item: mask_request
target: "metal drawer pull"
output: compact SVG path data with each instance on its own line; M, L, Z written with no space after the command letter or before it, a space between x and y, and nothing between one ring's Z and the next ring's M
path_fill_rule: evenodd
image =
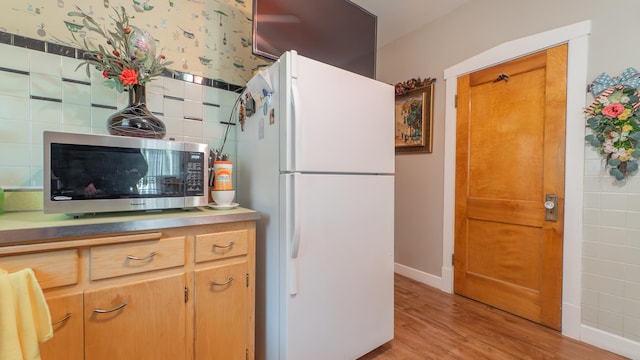
M72 315L72 313L66 313L66 315L60 320L52 323L52 326L55 326L62 323L66 322Z
M112 309L106 310L99 309L97 308L93 310L95 314L96 313L109 313L117 311L122 309L128 304L126 301L119 305L119 306Z
M235 245L235 241L231 241L228 245L223 245L213 244L214 248L222 248L224 249L233 247Z
M209 284L212 286L222 286L230 284L234 279L233 277L229 277L228 280L222 283L220 283L213 281Z
M135 260L140 261L147 260L151 259L157 255L158 253L154 251L147 256L145 257L136 257L128 254L126 258L129 260Z

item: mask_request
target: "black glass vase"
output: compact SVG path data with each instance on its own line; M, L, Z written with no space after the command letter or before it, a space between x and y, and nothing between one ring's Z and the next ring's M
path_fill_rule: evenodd
M146 99L145 86L139 84L132 86L129 90L129 102L128 106L110 116L107 121L107 127L110 134L113 135L134 137L158 139L164 138L166 134L166 129L165 124L148 110L145 103Z

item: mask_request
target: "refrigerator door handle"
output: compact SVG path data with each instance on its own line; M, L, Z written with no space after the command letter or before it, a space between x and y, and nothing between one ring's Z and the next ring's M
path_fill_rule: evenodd
M293 235L291 245L291 259L297 259L298 255L300 242L301 220L301 214L300 214L302 207L301 203L302 201L301 197L300 182L300 174L295 174L292 176L293 182L293 192L294 208L292 212L293 214Z
M299 121L298 117L301 113L300 105L300 96L296 78L291 78L291 107L292 111L291 116L291 125L293 137L293 141L292 143L293 149L289 149L292 159L291 169L295 171L299 171L299 155L301 152L301 136L302 132L301 127L301 121Z
M289 295L296 295L298 291L298 259L301 236L301 205L302 201L301 196L300 174L292 174L292 182L291 191L293 196L292 223L291 221L292 227L290 247L290 256L289 261L290 265L288 273L289 275Z

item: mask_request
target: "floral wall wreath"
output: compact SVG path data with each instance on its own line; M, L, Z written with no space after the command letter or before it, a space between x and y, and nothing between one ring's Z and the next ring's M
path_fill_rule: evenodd
M594 102L584 111L587 115L586 126L591 129L592 134L586 135L585 140L599 151L603 156L610 175L619 180L623 180L638 169L638 158L640 158L640 114L638 110L640 103L640 96L637 89L640 84L640 74L634 68L628 68L618 77L612 78L604 73L594 80L589 86L589 90L595 98Z

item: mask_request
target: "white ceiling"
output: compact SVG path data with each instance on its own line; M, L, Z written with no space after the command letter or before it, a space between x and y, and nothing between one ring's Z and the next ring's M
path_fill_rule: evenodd
M377 23L378 27L377 34L378 47L381 47L405 35L414 31L457 8L470 0L350 0L354 3L365 9L378 17Z

